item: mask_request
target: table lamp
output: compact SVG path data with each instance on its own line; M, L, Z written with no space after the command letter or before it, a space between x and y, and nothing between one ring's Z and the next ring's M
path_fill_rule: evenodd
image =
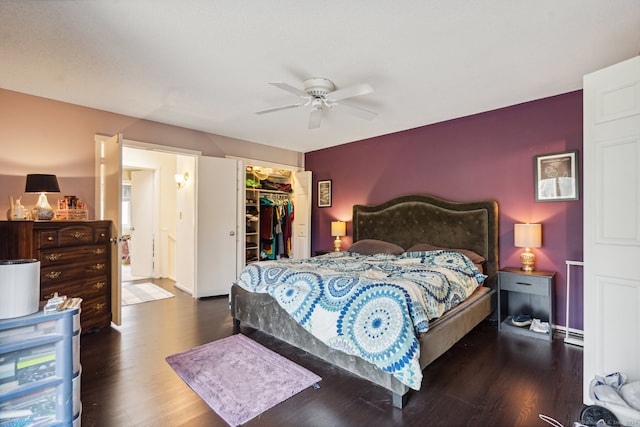
M25 193L40 193L38 201L32 212L33 220L51 220L54 216L54 212L47 199L46 193L56 192L60 192L56 176L51 174L28 174L26 178Z
M346 234L346 223L343 221L331 221L331 235L335 237L334 244L334 251L341 251L341 241L340 237L347 235Z
M520 255L522 265L521 270L529 272L535 270L535 255L531 252L530 248L537 248L541 247L541 224L514 224L514 243L516 247L522 247L526 249Z

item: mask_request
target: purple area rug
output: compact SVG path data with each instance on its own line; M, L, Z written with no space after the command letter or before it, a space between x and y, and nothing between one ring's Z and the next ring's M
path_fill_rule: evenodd
M169 356L165 359L175 371L207 404L232 427L244 423L321 380L317 375L257 343L244 335L238 334L191 349L185 352Z

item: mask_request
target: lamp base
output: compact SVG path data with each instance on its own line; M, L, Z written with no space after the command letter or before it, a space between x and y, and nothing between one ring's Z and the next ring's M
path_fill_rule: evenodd
M522 266L521 265L521 270L528 272L534 271L535 269L535 256L530 250L530 248L526 248L524 252L520 255Z
M54 216L54 212L47 199L46 195L42 192L39 197L38 201L36 205L32 210L32 218L35 220L52 220Z
M334 241L334 251L341 251L341 241L340 237L336 237L336 239Z

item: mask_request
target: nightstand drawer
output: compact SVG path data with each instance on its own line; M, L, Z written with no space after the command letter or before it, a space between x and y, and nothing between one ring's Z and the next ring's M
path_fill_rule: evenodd
M541 276L531 276L520 274L516 274L504 272L500 272L500 289L506 291L520 292L529 294L549 296L550 288L549 290L550 279L549 277Z

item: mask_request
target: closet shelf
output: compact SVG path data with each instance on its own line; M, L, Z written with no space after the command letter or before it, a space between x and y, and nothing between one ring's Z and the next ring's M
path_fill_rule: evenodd
M249 191L255 191L263 193L279 194L286 195L291 195L292 193L284 191L276 190L270 190L257 188L253 188L247 187L246 189Z

